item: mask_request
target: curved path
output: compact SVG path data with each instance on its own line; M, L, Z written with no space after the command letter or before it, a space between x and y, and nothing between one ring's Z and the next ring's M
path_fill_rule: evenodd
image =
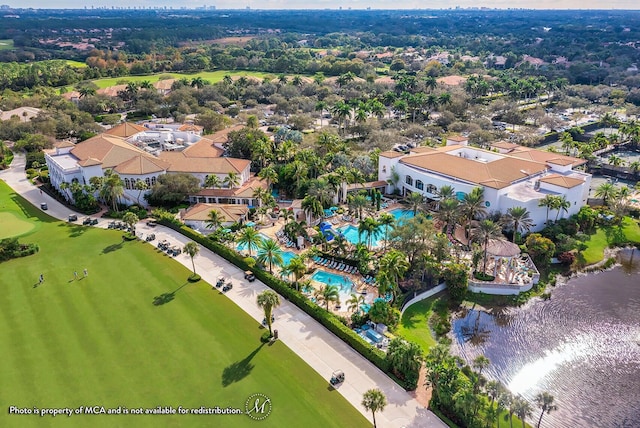
M291 303L281 298L282 304L274 311L275 319L274 328L278 330L280 339L324 378L328 380L335 369L344 370L346 381L336 390L372 422L371 413L361 406L363 393L372 388L380 388L386 396L388 403L384 411L376 415L377 426L383 428L414 428L447 427L444 423L374 365L304 312ZM220 275L233 279L234 288L226 294L230 299L259 323L263 320L263 312L256 304L256 295L269 288L258 280L251 283L244 280L242 270L204 247L200 247L200 252L194 259L196 270L208 284L214 284ZM20 194L37 207L42 201L48 204L48 214L65 222L72 211L29 183L24 172L25 159L23 155L16 155L10 169L0 172L0 178ZM135 230L145 235L152 232L156 234L156 241L164 239L182 246L190 240L177 232L161 226L150 228L141 222ZM174 258L191 270L191 260L187 255L182 254ZM98 227L106 228L109 220L99 219ZM80 222L85 215L77 214Z

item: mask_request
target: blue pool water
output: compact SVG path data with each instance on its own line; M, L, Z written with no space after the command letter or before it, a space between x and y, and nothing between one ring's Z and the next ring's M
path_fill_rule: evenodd
M389 210L389 214L393 215L396 221L397 222L402 223L403 221L414 217L414 215L413 211L409 210L405 210L401 208L397 208L390 211Z
M353 283L350 278L322 270L318 270L312 275L311 279L315 281L329 285L337 286L339 289L339 298L342 305L346 304L350 297L352 292Z
M247 251L248 253L248 245L244 244L238 244L236 247L237 251L242 252ZM260 238L264 241L265 240L271 239L269 237L261 233L259 234ZM252 254L254 254L256 250L257 252L257 247L255 248L252 247Z
M357 226L351 225L346 226L338 229L338 231L344 235L346 240L353 244L363 243L364 244L368 244L366 235L359 236ZM397 208L388 212L393 216L397 223L401 224L406 220L414 217L414 213L411 211L406 211L401 208ZM387 227L382 227L377 233L372 236L372 246L379 246L380 241L384 240L385 234Z
M290 251L286 251L282 253L283 265L284 266L288 265L293 258L297 256L296 253L294 253Z

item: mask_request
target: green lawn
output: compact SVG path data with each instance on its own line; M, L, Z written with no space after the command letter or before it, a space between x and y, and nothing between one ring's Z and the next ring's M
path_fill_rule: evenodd
M12 39L0 39L0 50L9 50L14 48L14 43Z
M579 254L578 262L583 266L594 264L604 259L604 249L611 247L621 245L628 243L640 243L640 228L637 221L629 217L625 217L620 226L613 226L599 227L594 235L590 235L590 239L585 242L587 248Z
M197 77L203 78L211 83L215 83L222 80L225 75L236 76L254 76L261 79L272 74L262 72L244 71L231 71L219 70L221 71L195 73L191 74L165 73L142 76L128 76L113 78L98 79L93 81L100 89L121 84L121 82L138 82L147 81L154 83L161 79L159 77L168 77L178 79L185 77L190 80Z
M429 320L433 312L434 306L439 299L440 301L442 294L428 298L412 305L404 312L400 323L397 330L398 335L421 346L425 353L433 346L437 343L429 326Z
M65 60L66 64L72 67L77 68L84 68L88 67L86 63L72 60Z
M56 426L72 427L151 426L199 426L254 427L256 422L243 415L182 415L160 416L115 415L94 416L82 415L47 417L8 415L8 406L50 408L93 406L143 408L162 406L193 408L217 406L243 408L248 397L256 393L266 394L272 401L272 413L261 425L268 427L355 427L370 426L365 418L322 378L283 344L262 345L259 339L264 330L226 297L203 282L192 284L186 281L190 271L141 241L123 242L119 232L79 226L56 221L15 194L0 180L0 210L35 225L34 229L19 237L22 242L38 242L41 251L35 255L2 263L0 269L0 339L4 358L0 366L0 401L5 408L0 417L1 427ZM74 269L81 278L84 267L88 269L89 277L73 280ZM153 305L154 298L164 294L165 304ZM36 286L41 272L45 277L44 285Z

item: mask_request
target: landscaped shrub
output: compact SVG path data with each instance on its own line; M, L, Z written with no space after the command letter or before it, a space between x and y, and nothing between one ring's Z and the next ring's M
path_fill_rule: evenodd
M14 258L23 257L34 254L40 250L37 244L29 243L31 244L20 244L17 238L5 238L0 241L0 261L5 261Z
M473 273L474 278L477 279L481 281L494 281L495 279L495 277L491 275L481 272L476 271L476 272Z
M388 372L388 365L384 353L366 342L355 332L345 325L333 314L328 312L309 300L299 292L289 287L287 283L276 278L264 270L255 270L254 275L261 281L286 299L297 306L312 317L383 371ZM228 248L223 245L208 239L201 234L183 225L176 219L166 214L160 210L157 214L158 222L163 225L175 230L219 255L242 270L250 269L244 258L235 251Z

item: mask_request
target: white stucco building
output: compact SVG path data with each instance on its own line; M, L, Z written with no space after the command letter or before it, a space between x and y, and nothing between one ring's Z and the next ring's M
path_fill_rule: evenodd
M475 187L482 187L487 211L505 213L509 208L520 206L528 210L535 225L533 231L543 229L548 210L538 204L547 195L562 195L571 203L567 213L561 212L560 217L576 214L587 201L592 175L573 169L584 164L585 160L520 146L505 142L493 144L491 151L447 141L447 146L435 148L421 147L414 149L408 154L390 151L381 153L379 159L378 179L388 181L387 192L392 193L396 188L403 195L417 191L430 200L438 200L438 190L444 185L452 186L459 200ZM556 212L551 212L550 219L555 218ZM393 184L393 176L399 179Z

